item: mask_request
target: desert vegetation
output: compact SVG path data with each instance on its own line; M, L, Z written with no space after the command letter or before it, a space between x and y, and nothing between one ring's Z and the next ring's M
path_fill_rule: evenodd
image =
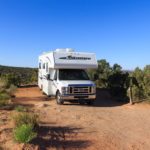
M112 96L114 98L121 101L128 101L129 99L129 95L131 94L133 101L139 101L150 100L150 65L147 65L144 69L136 68L135 70L131 71L124 71L120 65L116 64L115 64L112 66L110 66L109 62L103 59L98 61L98 69L94 70L88 70L89 75L92 80L94 80L98 88L103 88L108 90ZM130 87L132 91L131 92L133 93L129 93L129 89ZM95 76L96 74L97 78L95 80Z
M29 85L36 84L37 82L37 74L38 70L35 68L28 68L14 67L0 66L0 78L6 81L8 85L12 84L16 86Z
M13 116L14 127L13 128L13 136L15 141L21 143L27 143L37 136L36 129L35 129L38 125L37 119L38 117L32 113L28 112L28 108L24 107L25 106L19 105L15 106L11 100L15 97L15 93L18 86L19 87L23 85L29 85L36 84L37 82L37 69L24 68L8 67L0 66L0 110L13 109L16 111L16 115L14 117L11 113L11 117ZM3 125L3 120L2 123Z
M137 67L131 74L132 78L133 76L134 78L135 79L137 84L135 85L133 85L133 98L139 101L142 100L150 99L150 65L146 65L148 66L144 67L144 69L141 69Z
M14 116L13 119L15 126L13 133L14 133L14 138L16 142L23 143L28 143L37 136L36 129L38 126L38 116L33 113L20 112Z
M0 66L0 106L3 106L9 103L10 99L14 96L14 93L17 87L25 85L30 85L37 84L37 69L33 68L26 68L14 67Z
M16 87L12 84L8 84L6 80L0 79L0 107L3 106L7 105L10 101L11 97L15 96L14 95L14 91L15 93Z

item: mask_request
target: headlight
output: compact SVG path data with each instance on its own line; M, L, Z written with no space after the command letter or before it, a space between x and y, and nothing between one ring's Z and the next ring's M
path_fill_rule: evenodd
M69 92L69 88L67 87L63 87L61 88L62 94L68 94Z
M92 86L92 93L96 93L96 86Z

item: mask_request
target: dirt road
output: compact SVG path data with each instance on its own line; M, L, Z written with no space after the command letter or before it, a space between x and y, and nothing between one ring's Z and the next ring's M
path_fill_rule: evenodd
M150 106L145 104L140 104L131 106L128 104L124 104L111 101L107 95L103 92L99 91L97 100L94 106L91 106L75 104L66 103L65 105L57 105L54 99L47 98L45 95L44 97L36 86L31 88L24 88L18 89L14 102L18 104L22 104L30 106L39 114L41 122L41 131L39 131L39 137L31 143L35 145L38 145L39 149L43 150L50 149L66 149L70 150L72 149L105 150L150 150Z

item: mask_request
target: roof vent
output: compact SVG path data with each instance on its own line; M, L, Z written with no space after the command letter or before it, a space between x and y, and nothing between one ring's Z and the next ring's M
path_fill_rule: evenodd
M56 52L73 52L75 51L71 48L68 48L64 49L56 49Z

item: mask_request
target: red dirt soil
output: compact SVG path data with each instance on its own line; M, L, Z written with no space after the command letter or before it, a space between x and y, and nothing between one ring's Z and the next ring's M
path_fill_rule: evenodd
M19 88L16 94L16 98L12 101L16 104L20 104L28 107L39 115L40 119L40 128L38 132L38 137L34 140L26 147L23 146L14 142L13 142L11 133L12 129L11 120L10 114L14 111L8 111L0 110L0 119L4 119L4 124L0 125L0 145L6 149L14 150L15 149L26 149L33 150L31 149L48 150L54 149L67 150L79 150L86 150L84 149L91 150L150 150L150 106L145 104L131 105L112 101L109 96L103 91L98 91L98 97L94 106L81 105L77 104L66 103L63 105L57 105L55 99L48 98L42 95L41 91L36 87L30 88Z

